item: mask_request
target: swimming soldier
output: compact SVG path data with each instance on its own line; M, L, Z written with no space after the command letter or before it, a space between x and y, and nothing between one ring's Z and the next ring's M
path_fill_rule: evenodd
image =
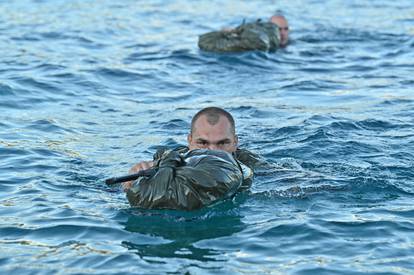
M195 149L199 149L222 150L230 153L234 153L243 163L252 169L257 161L258 157L246 150L238 149L238 137L236 134L234 119L230 113L221 108L215 107L207 107L196 113L192 119L190 132L187 137L188 147L180 147L180 151L187 151ZM136 173L142 170L146 170L153 167L155 161L141 161L133 166L129 171L130 174ZM129 189L133 183L131 181L122 184L124 189L125 190Z
M187 137L188 146L182 146L172 149L160 149L155 153L152 161L143 161L134 165L128 172L132 174L145 170L157 170L148 178L142 178L132 182L123 183L124 190L131 205L145 208L160 209L180 209L189 210L196 209L233 195L239 190L244 190L250 186L253 178L253 170L259 161L258 156L246 150L238 148L238 139L235 129L235 123L231 114L223 109L216 107L208 107L198 111L192 119L190 132Z
M287 19L282 15L278 14L271 17L268 22L265 22L260 19L252 23L243 23L239 26L233 29L226 28L220 31L215 31L204 34L199 37L198 45L202 50L216 52L237 52L253 50L274 51L281 47L285 47L288 43L288 39L289 29Z

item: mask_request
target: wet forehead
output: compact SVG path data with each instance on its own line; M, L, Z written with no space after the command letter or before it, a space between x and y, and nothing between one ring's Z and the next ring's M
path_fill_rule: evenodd
M192 134L194 138L200 138L214 141L229 138L230 140L233 136L231 124L226 117L220 116L218 122L211 124L208 120L207 116L203 115L198 118L194 125L194 130Z
M276 24L280 27L287 27L287 25L288 25L286 20L282 17L273 17L272 20L272 22Z

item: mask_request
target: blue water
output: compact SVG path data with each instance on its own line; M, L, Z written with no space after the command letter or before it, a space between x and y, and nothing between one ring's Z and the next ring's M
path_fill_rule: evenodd
M0 274L363 274L414 274L414 8L412 0L344 1L335 0L265 1L88 1L21 0L0 1ZM241 146L262 155L272 166L258 170L252 188L229 201L194 212L137 210L130 208L121 189L105 187L104 178L125 174L136 161L151 158L158 145L172 146L185 144L190 119L199 109L211 105L224 107L235 116ZM258 52L222 55L202 52L197 49L197 36L208 31L238 24L244 19L266 18L276 9L283 10L291 23L291 45L271 54Z

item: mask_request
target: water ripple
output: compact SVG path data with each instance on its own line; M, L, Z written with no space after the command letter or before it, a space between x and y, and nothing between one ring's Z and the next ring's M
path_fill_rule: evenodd
M271 7L266 1L154 1L145 2L81 1L67 2L23 0L0 3L0 47L3 51L0 63L0 235L0 271L12 274L54 273L191 274L271 274L276 270L282 274L411 274L412 264L414 135L413 65L412 4L410 0L365 2L313 1L287 1ZM132 164L151 157L158 148L185 145L191 118L200 108L213 105L226 108L235 116L240 145L262 156L252 187L230 199L195 212L131 209L120 187L105 187L103 178L125 174ZM290 22L290 45L273 53L253 52L226 54L208 53L197 49L197 36L205 32L261 18L266 19L276 8L283 10Z

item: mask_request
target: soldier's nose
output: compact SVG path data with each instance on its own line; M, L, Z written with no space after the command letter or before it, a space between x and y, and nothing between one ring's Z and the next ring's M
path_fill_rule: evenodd
M210 145L208 149L213 150L218 150L218 149L217 145L211 144L213 145Z

